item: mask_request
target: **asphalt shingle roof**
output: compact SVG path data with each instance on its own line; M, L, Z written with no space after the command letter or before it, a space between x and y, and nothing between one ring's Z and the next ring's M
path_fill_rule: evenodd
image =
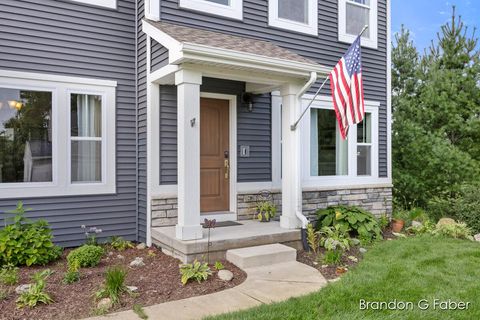
M312 64L316 64L316 62L306 58L294 52L276 45L270 42L251 38L236 36L219 32L211 31L195 28L183 26L171 23L148 21L149 23L176 40L180 42L197 44L224 49L254 54L267 57Z

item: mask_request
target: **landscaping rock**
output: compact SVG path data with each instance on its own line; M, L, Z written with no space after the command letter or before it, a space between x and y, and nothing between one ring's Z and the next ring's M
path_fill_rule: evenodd
M109 251L108 254L108 256L112 256L115 254L111 251Z
M220 270L218 273L218 278L224 281L230 281L232 280L234 276L232 272L228 270Z
M138 291L138 287L134 286L126 286L126 287L130 292L134 292Z
M358 262L358 258L357 258L354 256L348 256L348 259L354 262Z
M113 304L110 298L103 298L98 302L97 307L99 309L107 310L111 308Z
M475 235L474 236L474 240L480 242L480 233Z
M124 258L125 260L125 257L119 254L118 256L117 254L117 259L123 260Z
M414 220L413 222L412 220L411 226L415 228L419 228L423 226L424 225L420 222Z
M392 232L392 233L395 237L402 238L406 238L406 235L402 234L403 233L398 233Z
M442 225L449 225L454 224L456 223L454 219L448 218L442 218L438 221L437 226L438 227Z
M146 249L146 244L144 243L140 243L135 247L140 250Z
M143 258L139 257L137 257L132 261L130 263L130 267L141 267L145 266L145 263L143 262Z
M328 268L328 265L324 264L326 265L321 265L321 268Z
M352 238L351 241L353 245L359 245L360 244L360 240L356 238Z
M24 285L20 285L15 288L15 292L18 294L22 294L23 293L28 292L32 285L30 284L22 284Z
M367 252L367 249L363 248L361 248L360 247L359 252L363 254Z

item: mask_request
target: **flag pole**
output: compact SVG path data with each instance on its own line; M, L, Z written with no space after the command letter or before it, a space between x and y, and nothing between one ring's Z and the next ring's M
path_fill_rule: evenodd
M309 109L320 92L326 83L329 78L328 76L327 76L316 92L312 99L310 101L308 105L304 110L298 119L294 124L290 126L291 131L295 131L299 123L305 114ZM368 27L366 24L357 37L361 37L362 35Z

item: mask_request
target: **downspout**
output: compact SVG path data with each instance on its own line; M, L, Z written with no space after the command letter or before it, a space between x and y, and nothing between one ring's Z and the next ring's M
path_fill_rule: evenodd
M309 250L306 234L307 225L309 224L309 220L308 219L302 212L301 207L299 211L297 207L297 211L295 212L296 216L301 222L301 235L302 239L303 249L307 251ZM296 95L296 100L298 101L312 85L316 82L317 78L317 73L315 72L311 72L310 74L310 78L308 81L300 90ZM299 191L302 193L302 190ZM300 188L301 189L301 185Z

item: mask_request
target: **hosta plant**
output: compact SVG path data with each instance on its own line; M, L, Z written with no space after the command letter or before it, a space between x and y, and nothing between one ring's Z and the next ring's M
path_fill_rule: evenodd
M53 302L53 300L48 293L45 292L46 280L53 272L49 269L45 269L47 270L40 271L34 274L32 278L34 282L26 292L22 293L16 301L18 308L22 308L27 306L33 308L39 303L48 304Z
M355 207L339 206L330 207L317 211L318 221L317 219L316 229L319 230L324 227L340 225L345 230L349 230L352 236L359 236L365 239L382 239L382 233L378 220L370 213L362 209Z
M208 279L208 278L212 273L207 263L202 263L197 260L190 264L184 264L180 265L181 281L183 285L187 284L189 280L193 280L199 283Z

